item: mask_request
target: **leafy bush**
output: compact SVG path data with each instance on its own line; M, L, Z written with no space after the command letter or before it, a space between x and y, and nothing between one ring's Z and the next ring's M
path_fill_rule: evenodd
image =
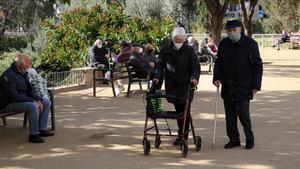
M173 25L172 19L168 18L161 20L147 19L146 21L136 17L130 17L124 14L122 7L116 4L112 4L104 11L99 4L91 9L83 8L78 8L72 11L67 12L62 15L60 24L56 27L52 26L50 21L48 20L43 23L43 28L46 32L47 39L41 56L42 62L41 67L46 70L56 71L67 70L71 68L78 67L86 64L88 56L88 49L97 38L99 38L107 42L107 47L117 50L119 40L124 39L130 42L137 42L143 44L150 42L159 48L163 45L164 39L168 38Z
M262 23L264 31L268 33L274 33L276 34L281 33L282 29L281 31L282 27L282 23L278 20L267 18L266 18L262 20Z
M0 56L0 75L10 66L13 61L15 57L18 52L19 51L14 50L10 52L3 52Z
M263 24L260 20L255 20L257 21L252 21L252 27L253 33L257 34L261 34L265 33L265 30Z
M0 43L0 53L7 52L8 52L14 49L19 50L27 47L27 45L30 41L30 38L28 37L23 36L21 37L15 37L3 36L5 37L1 38Z

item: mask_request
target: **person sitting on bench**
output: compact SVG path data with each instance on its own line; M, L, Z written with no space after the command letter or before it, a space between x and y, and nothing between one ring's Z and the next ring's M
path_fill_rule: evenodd
M200 49L198 57L199 62L207 62L212 58L214 62L216 58L216 57L213 53L212 54L210 48L209 50L205 40L203 40L200 45Z
M289 41L290 38L285 30L283 30L282 33L281 37L280 37L272 47L276 47L277 45L277 50L280 50L280 45Z
M55 134L47 130L48 117L50 110L50 103L49 99L40 97L35 94L32 89L29 81L26 75L29 67L26 64L25 59L26 55L22 53L18 53L14 61L11 65L0 77L0 81L2 92L0 100L0 109L2 109L6 112L23 112L27 113L29 122L29 131L30 133L29 138L29 142L36 143L43 143L44 141L41 137L53 136Z
M148 74L148 68L151 66L141 57L143 57L142 53L142 49L139 44L135 43L133 43L132 46L132 52L130 58L129 63L135 70L136 74L133 75L133 77L142 78L147 78Z

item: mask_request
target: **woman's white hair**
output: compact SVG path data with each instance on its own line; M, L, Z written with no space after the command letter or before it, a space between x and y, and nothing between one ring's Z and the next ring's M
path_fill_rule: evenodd
M185 29L182 27L175 27L172 33L172 36L173 40L176 36L180 36L184 39L188 38L187 37L187 35Z
M94 45L98 45L96 44L102 43L102 40L98 39L94 42Z

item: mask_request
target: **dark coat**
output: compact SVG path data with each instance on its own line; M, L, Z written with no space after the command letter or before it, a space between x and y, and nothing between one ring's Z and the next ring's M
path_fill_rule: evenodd
M157 63L158 62L158 58L157 57L156 58L154 54L150 54L146 52L144 52L142 56L142 58L148 65L149 67L150 62Z
M109 65L107 58L105 56L108 52L104 47L100 48L96 47L98 46L94 44L90 49L89 51L91 66L96 67L97 67L97 64L103 64L108 67Z
M130 59L129 63L133 68L134 69L135 69L137 74L133 76L135 77L142 78L146 78L148 74L148 67L149 67L146 61L142 59L142 55L138 54L132 53L130 57Z
M193 79L199 80L200 72L200 66L195 52L193 48L185 43L183 45L179 50L175 49L173 42L171 42L162 48L159 55L159 60L155 70L154 78L158 79L162 74L164 70L165 74L165 86L166 94L176 96L185 99L187 98L187 93L188 93L191 81ZM179 101L168 100L169 102L176 103L184 103Z
M236 43L232 43L231 39L224 38L220 43L216 61L214 68L214 74L213 81L220 80L222 84L222 90L221 92L222 98L226 100L231 99L242 101L250 100L253 99L252 89L261 90L261 84L263 71L262 60L259 51L257 43L253 39L246 36L242 33L240 40Z
M34 93L32 89L29 81L27 78L26 74L22 74L18 72L14 63L13 63L10 68L9 68L1 75L0 80L1 91L0 92L0 109L4 108L11 103L16 102L31 102L41 100L43 99Z
M123 62L127 62L131 59L130 58L132 51L130 46L126 47L122 47L120 48L120 52L118 56L117 57L117 62L121 63Z

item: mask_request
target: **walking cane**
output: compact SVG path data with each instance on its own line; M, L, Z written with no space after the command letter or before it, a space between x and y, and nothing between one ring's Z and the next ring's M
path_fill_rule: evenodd
M219 87L217 87L216 95L215 108L214 121L213 134L213 138L211 146L213 148L216 141L216 132L217 118L218 109L219 95Z

